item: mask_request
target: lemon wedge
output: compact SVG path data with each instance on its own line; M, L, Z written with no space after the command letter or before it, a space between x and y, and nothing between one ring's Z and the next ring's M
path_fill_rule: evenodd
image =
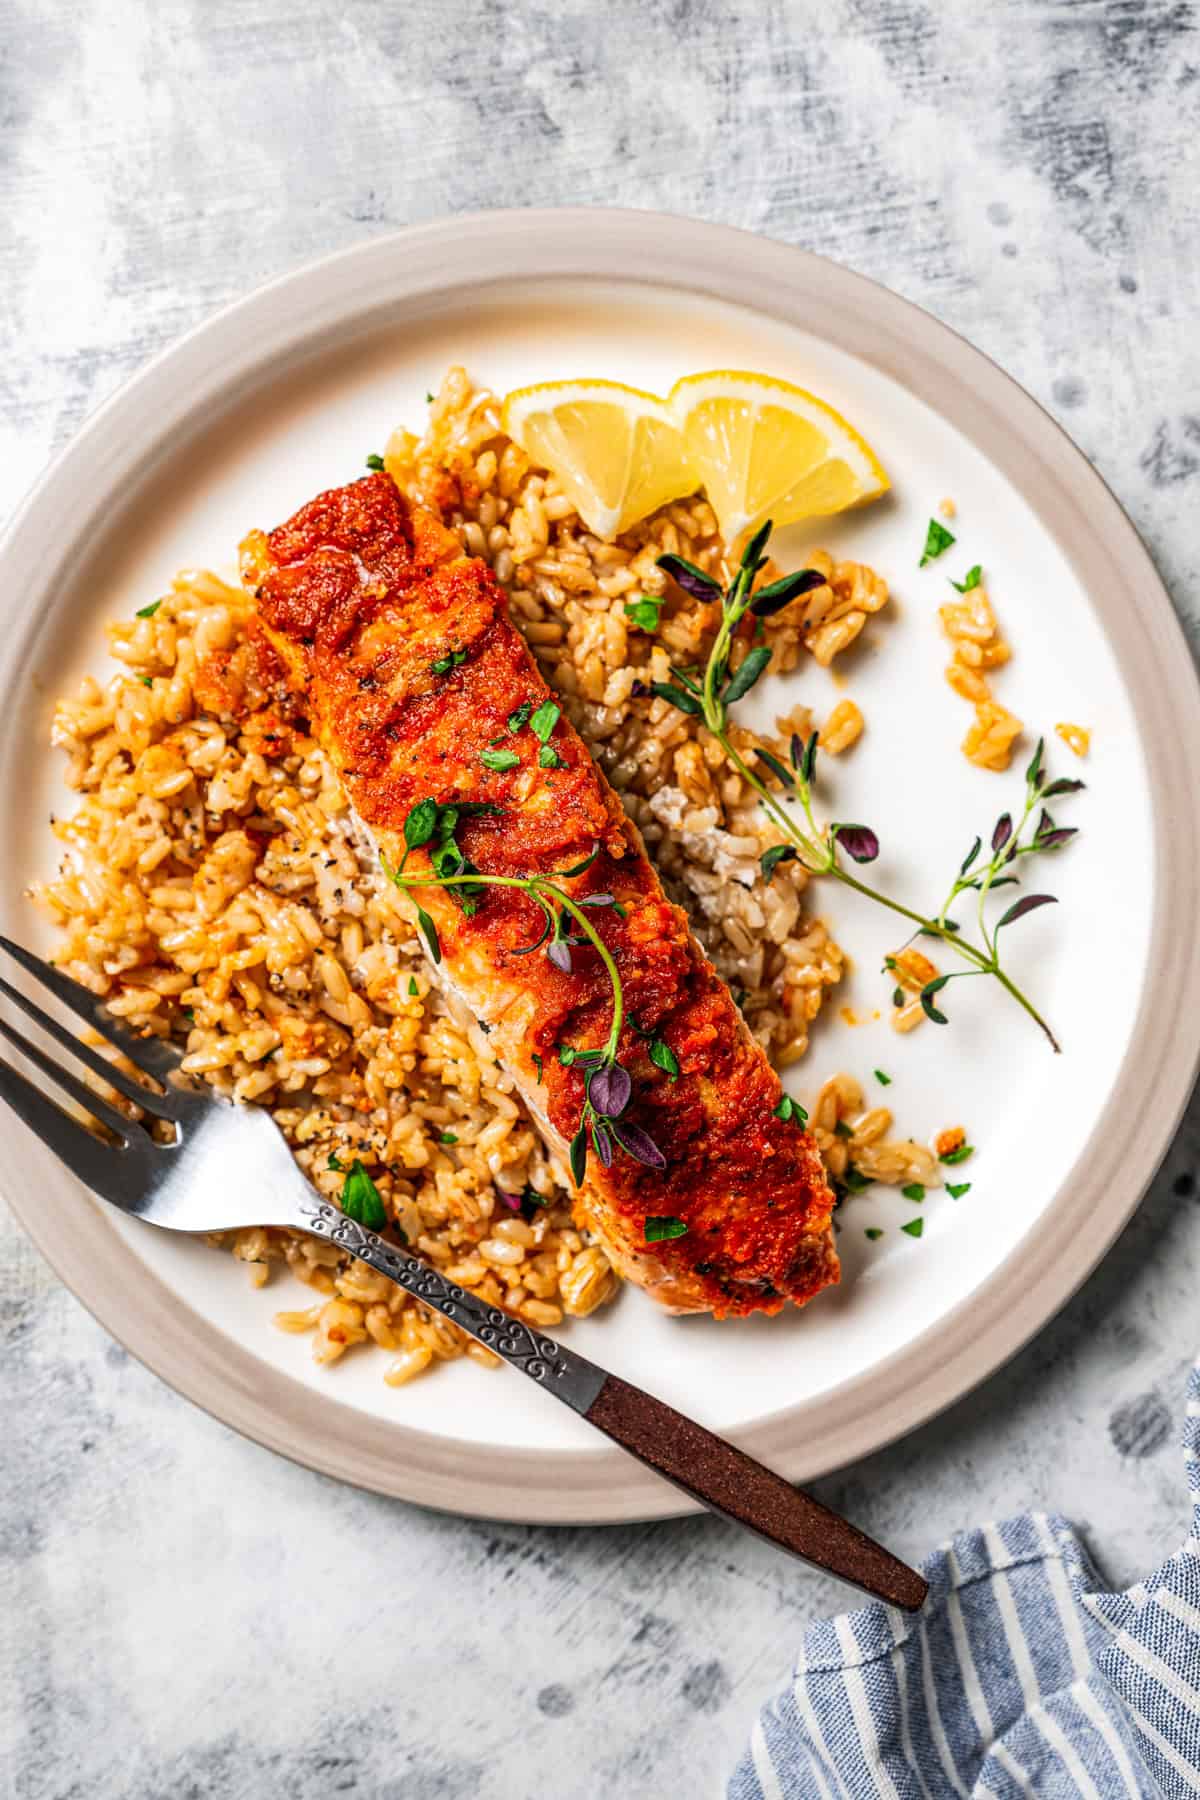
M553 471L589 529L603 539L613 539L659 507L694 491L699 481L684 457L682 438L673 410L660 398L616 382L590 379L544 383L512 391L503 407L503 427L534 462Z
M752 372L720 370L691 375L674 384L668 402L677 421L695 484L703 485L727 543L732 545L769 517L778 526L811 517L826 516L872 500L889 488L889 479L870 446L840 414L812 394L784 381Z

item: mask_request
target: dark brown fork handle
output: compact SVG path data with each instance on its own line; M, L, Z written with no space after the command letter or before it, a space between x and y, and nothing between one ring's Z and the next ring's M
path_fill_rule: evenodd
M846 1521L734 1447L660 1401L610 1374L585 1415L589 1422L672 1483L702 1501L707 1507L885 1602L908 1611L918 1611L927 1595L924 1578Z

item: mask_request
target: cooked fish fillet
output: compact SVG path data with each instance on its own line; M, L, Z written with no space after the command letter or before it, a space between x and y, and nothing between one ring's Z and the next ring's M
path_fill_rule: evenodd
M644 1166L620 1149L607 1171L592 1154L576 1209L623 1274L672 1311L738 1315L803 1303L839 1277L831 1229L832 1198L813 1139L796 1123L775 1117L781 1086L677 907L667 901L635 828L565 716L552 731L555 766L540 766L540 744L528 726L510 731L509 716L552 697L508 613L506 596L485 563L468 555L435 515L407 501L385 473L322 494L278 529L246 540L244 569L266 631L305 704L313 730L338 769L359 820L391 868L403 859L403 821L420 800L485 803L494 810L461 819L457 841L477 871L516 877L570 869L600 847L587 871L560 883L574 897L610 894L621 904L588 911L619 971L627 1007L619 1058L634 1080L626 1120L649 1133L666 1158L665 1170ZM543 912L522 890L487 887L472 917L444 889L429 887L415 895L436 926L444 956L437 973L485 1027L496 1056L514 1078L550 1144L562 1152L578 1128L586 1091L580 1069L560 1063L559 1049L603 1046L612 1018L612 987L594 948L575 948L569 972L526 950L543 929ZM686 1234L647 1244L646 1220L682 1220ZM666 1041L681 1071L674 1079L648 1057L652 1037ZM497 744L520 757L514 767L489 768L480 755ZM408 872L428 868L424 849L409 855Z

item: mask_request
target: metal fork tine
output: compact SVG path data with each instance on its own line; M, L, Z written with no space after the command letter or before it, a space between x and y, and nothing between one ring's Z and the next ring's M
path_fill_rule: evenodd
M71 1071L63 1067L4 1018L0 1016L0 1031L26 1058L40 1069L65 1093L124 1141L141 1128L121 1113Z
M23 1076L0 1058L0 1096L53 1152L90 1188L123 1209L128 1210L128 1201L121 1193L119 1150L104 1143L37 1089Z
M93 1047L82 1042L73 1032L54 1017L40 1008L22 992L0 977L0 993L22 1009L34 1022L51 1036L66 1050L130 1100L161 1118L174 1118L179 1110L173 1099L176 1090L168 1086L165 1095L146 1088L109 1062ZM24 1041L8 1027L0 1015L0 1030L23 1047Z
M102 1000L53 966L10 939L0 936L0 947L37 979L79 1017L87 1022L145 1072L158 1079L163 1079L178 1066L182 1054L178 1048L161 1039L141 1036L109 1015Z

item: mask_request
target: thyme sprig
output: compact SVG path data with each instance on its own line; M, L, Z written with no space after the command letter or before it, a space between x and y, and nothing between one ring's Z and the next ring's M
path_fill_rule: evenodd
M573 973L573 952L589 946L599 956L611 986L612 1008L608 1035L601 1046L583 1048L563 1043L557 1050L562 1067L578 1066L584 1078L584 1097L579 1124L569 1146L569 1163L576 1185L583 1185L590 1148L604 1168L611 1167L617 1147L648 1168L664 1169L666 1160L652 1138L626 1116L633 1092L633 1079L618 1057L626 1004L618 966L588 913L610 908L622 917L624 910L611 892L574 897L560 884L586 873L600 854L599 842L584 859L570 867L545 874L502 876L483 873L469 860L456 839L462 817L503 811L488 803L441 802L427 797L412 807L404 822L405 853L397 869L381 858L384 873L396 887L406 891L443 887L468 918L476 913L486 888L509 888L524 893L542 911L542 928L534 941L513 952L517 955L543 954L560 973ZM442 949L435 922L414 898L418 926L433 963L441 963ZM406 872L414 850L427 851L429 871ZM541 1076L541 1057L534 1060Z
M869 826L835 821L821 827L814 814L814 789L818 744L817 733L791 739L789 764L760 748L755 758L783 789L782 800L732 742L729 710L765 673L772 655L766 644L750 648L736 670L730 671L732 649L743 620L767 618L803 594L825 584L825 575L811 568L794 572L755 590L754 582L767 560L765 550L773 526L768 520L749 540L727 588L695 564L669 553L657 562L694 599L721 607L719 624L704 670L672 668L670 681L653 683L652 692L684 713L701 718L733 766L753 790L785 841L769 848L760 859L767 881L781 863L796 860L812 874L827 875L909 921L917 934L942 940L967 967L931 979L919 993L923 1010L936 1024L948 1021L933 999L955 978L991 975L1042 1030L1056 1052L1060 1047L1047 1021L1002 967L1000 931L1055 899L1049 894L1024 894L990 925L984 906L996 889L1019 881L1016 869L1023 859L1058 849L1076 834L1076 827L1059 827L1044 807L1046 800L1081 790L1083 781L1050 779L1043 768L1044 740L1040 741L1025 774L1025 796L1019 822L1003 813L992 832L990 857L981 863L982 839L977 837L938 912L925 916L865 882L844 863L869 864L879 856L879 838ZM969 936L949 909L969 890L977 893L976 937ZM785 808L798 803L803 822Z

